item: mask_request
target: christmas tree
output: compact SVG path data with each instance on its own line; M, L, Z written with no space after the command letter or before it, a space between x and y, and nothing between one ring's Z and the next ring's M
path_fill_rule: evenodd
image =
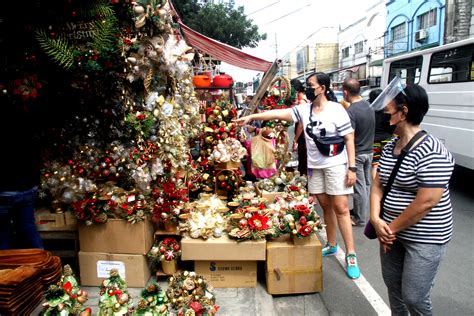
M132 301L128 293L127 288L125 281L121 278L117 269L112 269L110 272L110 276L105 280L102 283L99 294L100 295L99 302L99 316L111 316L130 315L132 311Z
M66 264L63 269L63 274L58 284L50 285L48 289L45 293L46 302L42 304L44 308L43 315L47 316L52 315L62 315L66 316L71 315L75 315L86 316L91 314L91 308L84 308L83 305L87 300L87 292L79 288L78 283L70 266Z

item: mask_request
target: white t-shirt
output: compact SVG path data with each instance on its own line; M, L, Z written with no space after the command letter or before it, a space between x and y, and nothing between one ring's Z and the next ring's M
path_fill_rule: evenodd
M307 147L307 160L309 169L318 169L325 168L348 163L346 148L338 155L330 157L322 155L316 146L313 140L306 132L306 128L310 122L309 118L311 107L311 102L293 107L291 112L293 121L302 123ZM313 132L316 136L320 136L320 132L325 130L325 136L328 137L340 136L342 137L354 131L352 127L348 113L341 104L335 102L329 101L321 112L317 114L312 113L312 120L316 127Z

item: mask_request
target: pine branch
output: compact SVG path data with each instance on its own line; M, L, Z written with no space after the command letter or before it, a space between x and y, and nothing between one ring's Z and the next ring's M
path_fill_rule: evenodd
M45 52L49 56L58 64L67 70L72 68L74 64L74 51L70 46L67 40L61 36L56 39L53 39L48 36L44 30L35 30L35 36L40 46Z
M90 3L80 7L78 10L79 15L84 17L91 18L95 18L99 17L102 18L106 18L112 16L114 16L115 13L112 7L107 3L109 2L105 0L102 0L98 1L92 1L95 3Z
M103 21L99 21L95 22L94 27L92 31L93 35L92 36L93 42L92 47L97 50L101 50L109 47L114 44L115 39L114 35L115 28L115 24L116 20L115 17L110 17Z

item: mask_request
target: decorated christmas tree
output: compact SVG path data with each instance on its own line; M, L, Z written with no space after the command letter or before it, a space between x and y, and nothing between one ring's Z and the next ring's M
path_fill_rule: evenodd
M100 296L99 301L99 316L111 316L130 315L132 311L132 301L129 295L127 290L127 286L125 282L121 277L117 269L111 269L109 278L103 281L99 293Z
M63 274L58 284L50 285L48 289L45 293L46 302L42 304L44 308L43 315L47 316L52 315L65 315L63 316L75 315L86 316L91 315L91 308L84 308L83 304L87 301L87 292L79 288L78 283L70 266L66 264L63 269Z

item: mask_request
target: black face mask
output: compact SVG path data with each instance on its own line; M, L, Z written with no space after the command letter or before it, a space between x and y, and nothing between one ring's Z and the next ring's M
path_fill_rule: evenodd
M315 93L315 89L313 88L306 88L305 93L307 99L312 102L317 98L317 95Z

